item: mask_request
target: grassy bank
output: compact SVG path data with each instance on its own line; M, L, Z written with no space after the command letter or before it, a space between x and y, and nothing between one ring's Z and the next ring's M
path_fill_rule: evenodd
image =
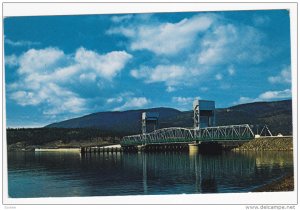
M293 174L289 174L271 183L258 188L252 191L255 192L272 192L289 191L293 191L294 189L294 178Z
M285 151L289 151L293 150L293 138L291 137L259 137L261 138L257 138L246 143L235 149L238 150L270 150Z

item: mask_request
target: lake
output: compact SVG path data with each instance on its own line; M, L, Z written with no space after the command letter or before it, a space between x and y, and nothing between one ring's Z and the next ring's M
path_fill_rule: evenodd
M249 192L257 187L277 179L288 173L293 173L293 152L274 151L252 152L223 152L216 154L205 154L182 152L125 153L111 153L89 154L82 155L77 152L8 152L8 187L9 197L16 198L55 197L92 196L137 195L148 195L208 193Z

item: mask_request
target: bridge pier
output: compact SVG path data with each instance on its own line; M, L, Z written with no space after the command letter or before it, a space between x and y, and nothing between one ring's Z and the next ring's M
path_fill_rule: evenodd
M138 145L137 148L138 152L144 151L146 146L147 145Z
M191 143L193 144L188 144L189 149L189 153L192 154L194 154L198 153L199 149L199 147L198 143Z

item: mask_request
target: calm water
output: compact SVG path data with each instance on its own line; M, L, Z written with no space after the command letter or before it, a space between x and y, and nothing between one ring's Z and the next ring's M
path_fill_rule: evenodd
M149 194L155 195L164 194L173 194L243 192L248 192L256 187L269 182L293 171L293 160L291 152L274 152L230 152L214 155L191 154L183 152L144 153L90 154L84 156L77 153L46 152L34 153L8 153L8 178L9 196L18 198L33 197L59 197L82 196L140 195Z

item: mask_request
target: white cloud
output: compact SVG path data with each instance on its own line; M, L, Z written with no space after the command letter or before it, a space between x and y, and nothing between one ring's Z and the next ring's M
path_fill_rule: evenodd
M177 89L171 86L168 86L166 89L166 91L170 93L171 92L177 91L175 90Z
M119 97L113 98L108 98L106 102L110 104L111 103L119 103L123 101L123 99L120 95Z
M121 22L130 20L133 16L134 15L129 14L127 15L123 15L113 16L111 19L112 22L116 23L120 23Z
M196 99L200 100L200 97L190 97L174 96L176 97L172 97L172 102L174 103L173 106L182 111L190 110L192 107L193 101Z
M156 54L161 55L173 55L177 53L185 48L189 47L193 44L198 33L206 30L210 27L213 22L214 17L211 15L202 16L198 15L200 16L195 16L189 19L184 19L176 23L172 23L168 22L164 23L157 23L149 25L134 25L120 26L116 28L113 28L108 31L108 34L121 34L129 38L130 38L131 42L130 46L132 50L148 50Z
M293 95L291 95L291 91L290 89L286 89L282 91L268 91L261 94L260 94L258 98L264 100L280 99L285 98L289 98Z
M217 25L212 31L206 33L204 37L201 41L201 51L199 54L198 60L199 64L206 65L210 65L223 64L235 62L244 62L259 63L263 61L263 59L269 55L268 51L261 43L262 37L263 39L263 34L256 29L252 27L248 26L236 26L232 24Z
M82 73L84 74L80 74L79 78L81 82L88 82L92 81L92 82L96 80L96 76L97 77L95 73L86 73L88 74Z
M36 105L40 103L41 102L40 98L36 96L34 92L28 91L15 91L17 92L13 92L10 96L10 98L15 100L19 104L22 106L31 105Z
M27 41L23 40L17 41L13 41L5 37L4 40L5 44L7 44L14 47L30 46L35 45L40 45L40 43L38 42Z
M77 113L85 110L85 99L81 98L76 94L57 85L53 83L46 83L39 91L33 90L28 90L16 91L11 94L10 98L16 101L20 106L36 105L44 103L47 108L42 112L48 115L53 114L57 114L66 112L71 113Z
M238 101L236 102L234 102L234 104L238 104L251 103L257 101L255 99L247 97L240 97Z
M280 74L276 76L274 76L268 77L268 81L271 83L275 84L280 83L286 83L290 84L291 82L291 70L290 66L285 68L280 72Z
M18 72L21 74L34 72L39 71L51 71L55 65L60 61L58 60L65 58L64 52L56 48L49 47L49 48L42 49L38 50L34 49L31 49L26 52L19 57L19 67Z
M249 103L263 101L268 101L282 99L287 99L292 97L292 94L290 89L284 89L286 90L278 91L267 91L263 93L262 93L256 98L244 97L240 97L240 99L238 101L233 103L234 104L238 104Z
M195 98L191 97L182 97L178 96L180 97L172 97L172 102L173 102L177 103L181 105L185 105L189 104L189 105L193 103L191 102L193 102Z
M261 62L270 55L269 49L263 45L264 38L264 34L255 28L250 26L233 23L217 15L207 14L201 16L197 15L188 19L183 19L175 23L153 21L157 24L146 22L143 26L135 22L112 29L129 38L129 44L132 50L144 49L151 51L158 55L157 65L150 66L140 66L130 72L131 76L137 79L141 79L146 83L151 83L160 82L165 83L167 92L170 92L169 86L175 88L179 85L186 86L191 86L208 79L213 79L222 80L226 74L230 76L235 75L235 65L243 64L253 65ZM125 32L121 30L131 30Z
M106 81L110 83L113 78L122 70L127 62L132 56L124 51L116 51L101 55L96 52L80 48L73 54L67 55L59 49L50 47L38 50L32 48L18 57L13 55L5 61L17 67L18 80L8 85L8 94L9 98L15 101L22 106L30 106L42 105L43 113L48 115L52 114L77 113L86 110L86 106L87 100L72 90L72 84L92 82L98 83L97 78L102 78L107 79L101 81L102 83Z
M186 71L187 71L184 67L180 66L172 65L159 65L154 68L143 67L139 70L133 70L129 73L135 78L140 79L144 79L146 83L164 82L169 86L175 85L183 78Z
M93 51L87 50L83 48L79 48L76 52L75 57L75 61L80 65L80 69L85 70L91 69L95 70L98 74L107 79L110 79L116 76L124 67L128 60L132 58L132 56L124 51L116 51L108 53L104 55L100 55L97 53Z
M145 108L146 104L147 106L151 101L148 99L144 97L131 97L133 98L128 98L126 102L121 106L114 109L116 111L125 110L135 108Z
M134 95L134 93L129 91L125 91L127 92L123 92L119 94L114 97L106 99L106 103L109 104L118 103L118 104L124 101L131 101ZM116 109L118 109L117 107Z
M260 31L253 27L245 25L233 23L219 15L206 14L202 15L196 15L190 18L183 19L175 23L167 22L162 22L154 18L146 21L137 21L135 17L129 22L110 29L107 33L123 35L129 39L129 47L133 50L147 50L156 54L160 63L153 66L140 66L130 72L132 77L142 80L146 83L164 83L166 86L166 92L171 92L180 85L185 86L191 86L196 84L209 78L214 78L217 80L222 80L225 74L231 76L235 74L235 70L234 66L240 64L257 64L261 62L270 55L270 51L263 43L265 36ZM229 89L229 85L224 85L221 88ZM222 69L221 65L230 66ZM190 53L185 54L185 50Z
M218 80L222 80L223 79L223 75L219 73L215 75L215 79Z
M136 33L134 29L129 28L121 26L117 28L112 28L107 31L106 30L106 34L110 35L113 34L119 34L123 35L127 37L133 38L134 37Z
M47 115L51 115L65 113L79 113L85 110L86 101L85 99L80 97L75 93L52 83L49 83L47 89L44 89L38 93L42 96L44 102L46 98L46 102L49 106L49 108L43 112L43 113ZM45 98L43 98L44 95Z
M218 26L212 34L207 33L205 38L202 42L202 47L203 49L199 57L199 62L202 64L222 64L230 62L243 62L245 61L255 63L260 63L264 57L268 55L268 51L265 49L261 43L261 40L263 36L259 31L252 27L246 26L240 26L238 27L231 24L224 25Z

